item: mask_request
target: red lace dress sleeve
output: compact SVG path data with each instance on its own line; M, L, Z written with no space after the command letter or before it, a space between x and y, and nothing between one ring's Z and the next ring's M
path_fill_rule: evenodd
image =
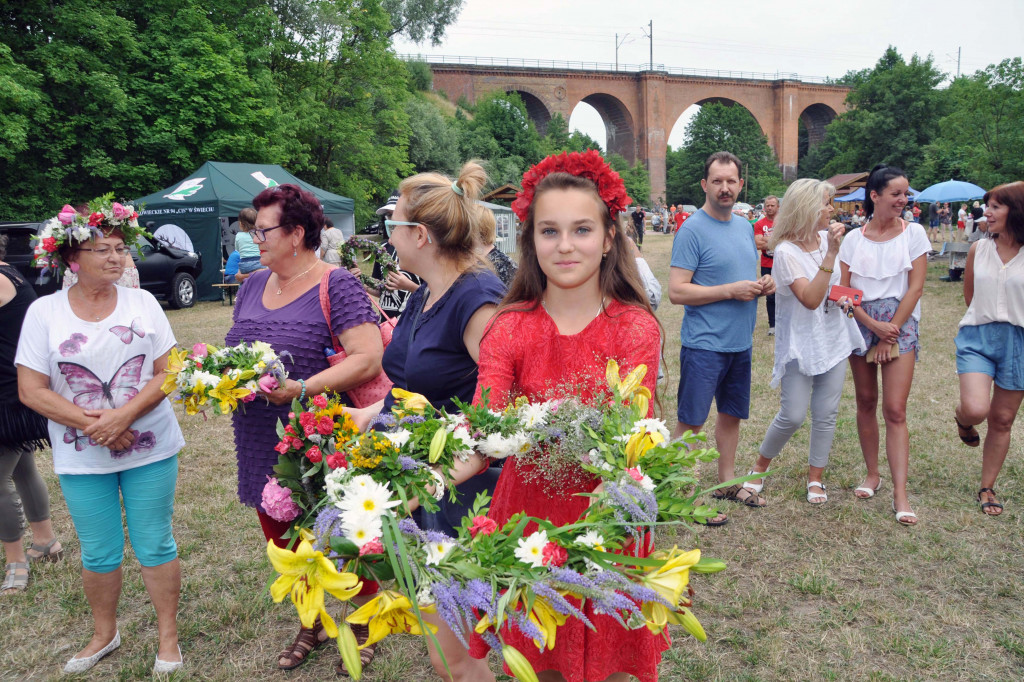
M649 369L642 383L654 394L660 354L660 335L656 320L646 310L613 302L579 334L563 335L542 307L527 311L507 312L497 318L482 342L476 398L478 402L485 387L491 389L491 407L499 408L521 395L535 402L565 395L567 390L587 401L603 398L606 388L605 371L608 359L616 359L623 374L644 363ZM646 629L625 630L612 617L593 613L588 602L583 611L598 629L590 630L580 621L571 618L559 629L555 648L542 652L516 630L503 633L505 641L528 657L535 670L558 670L568 682L603 680L617 672L629 673L643 682L656 682L661 653L671 645L667 634L655 636ZM576 487L547 485L532 465L513 458L506 460L492 500L489 516L501 525L518 511L562 525L576 522L590 500L575 493L591 492L600 481L586 478ZM488 646L475 636L470 649L474 656L485 657Z

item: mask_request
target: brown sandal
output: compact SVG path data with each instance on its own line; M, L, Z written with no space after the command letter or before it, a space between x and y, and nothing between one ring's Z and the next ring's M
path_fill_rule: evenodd
M767 504L766 500L749 488L744 488L738 484L719 489L712 493L712 497L716 499L733 501L738 502L752 508L764 508ZM740 496L741 493L748 493L744 496Z
M961 441L970 447L978 447L980 443L980 436L974 425L967 426L960 423L958 418L955 415L954 420L959 431L958 435Z
M363 670L374 660L377 643L359 650L360 662ZM357 645L361 645L367 641L369 637L369 626L364 624L362 625L350 625L356 639ZM340 659L335 666L335 673L340 676L349 676L348 672L344 664L343 660Z
M312 628L301 628L291 645L280 653L278 659L278 665L280 670L292 670L303 664L307 659L310 653L325 644L327 640L321 640L319 636L323 629L319 617ZM282 659L286 659L287 663L281 663Z

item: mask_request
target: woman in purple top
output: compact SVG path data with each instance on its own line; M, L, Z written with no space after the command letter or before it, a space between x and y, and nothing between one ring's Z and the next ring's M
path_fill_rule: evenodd
M286 420L291 402L331 390L339 393L362 384L380 374L383 349L375 311L360 283L344 269L334 269L316 256L324 218L317 197L295 185L285 184L261 192L252 202L258 212L252 236L260 251L260 263L268 268L251 274L238 291L232 326L226 337L227 345L257 341L268 342L278 354L289 352L293 361L285 384L266 396L269 401L256 400L233 416L238 467L238 492L241 503L255 507L266 538L281 546L288 544L280 538L290 524L278 522L266 515L261 508L261 492L278 459L276 425L279 419ZM301 665L310 651L328 639L318 621L314 628L301 629L294 642L279 657L279 667L287 670ZM323 349L332 347L330 332L319 302L319 283L327 275L332 327L347 355L344 361L332 367L327 364Z

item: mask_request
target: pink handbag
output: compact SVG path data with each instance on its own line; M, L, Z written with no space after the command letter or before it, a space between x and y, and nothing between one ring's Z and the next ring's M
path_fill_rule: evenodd
M385 398L391 390L393 384L382 369L376 377L356 387L348 389L346 392L354 407L361 408L375 403ZM343 361L347 356L343 347L339 344L331 326L331 306L328 292L330 271L322 276L319 291L319 298L322 310L327 323L335 354L327 357L328 364L333 366ZM380 312L385 320L379 326L384 349L390 344L396 321L385 314L374 299L366 294L375 308Z

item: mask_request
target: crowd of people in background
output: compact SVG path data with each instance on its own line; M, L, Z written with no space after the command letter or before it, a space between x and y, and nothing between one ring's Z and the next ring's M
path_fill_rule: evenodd
M878 459L884 442L896 522L917 525L907 488L911 457L907 405L920 348L921 304L928 258L939 238L961 234L971 242L964 277L965 313L954 342L961 390L951 425L964 445L983 448L979 509L992 517L1004 510L994 490L1024 393L1024 269L1024 181L1001 185L953 217L949 204L911 205L907 175L895 166L878 165L868 175L863 204L836 212L834 186L811 178L793 182L782 197L766 196L755 213L734 210L743 187L743 162L730 152L716 152L705 161L702 207L657 209L659 231L674 231L668 286L670 303L683 306L674 437L703 430L715 403L714 444L719 453L713 498L766 508L766 473L810 412L806 502L828 504L826 476L848 364L853 377L857 430L866 471L853 496L871 500L884 486ZM243 212L224 275L240 285L226 344L261 341L290 356L289 379L233 415L239 502L253 508L266 540L285 547L289 526L263 513L261 491L277 460L275 426L296 401L334 391L345 398L354 421L368 429L387 424L394 397L358 406L351 392L386 373L396 387L423 395L439 409L489 396L496 409L520 397L540 401L568 382L584 400L598 399L609 358L625 369L648 365L645 384L653 394L665 369L661 351L665 331L654 315L663 290L641 251L647 215L640 206L628 210L623 182L595 152L547 158L531 170L514 208L521 221L518 264L495 247L495 216L477 201L487 177L479 163L466 163L455 179L431 172L408 177L377 211L396 270L373 272L379 290L362 285L359 268L338 267L344 235L325 217L316 196L290 183L266 189ZM172 672L183 666L176 625L181 568L171 525L182 433L159 385L175 338L160 305L127 276L134 233L120 222L60 244L56 256L75 277L62 291L36 300L29 284L0 258L0 310L11 323L0 328L0 383L21 400L6 402L0 420L0 534L8 560L1 594L18 594L28 586L30 561L59 561L66 552L50 524L48 490L32 463L32 452L48 440L81 552L83 588L95 623L93 637L66 665L65 672L84 672L121 644L116 615L124 551L121 511L157 617L159 643L153 671ZM537 471L511 457L502 468L476 453L450 470L459 495L435 513L416 513L420 527L451 535L479 490L494 495L489 514L500 525L520 511L564 525L577 519L598 479L536 485ZM541 653L517 632L505 635L548 680L654 680L668 638L629 628L584 606L596 634L578 620L560 629L558 644ZM740 482L736 482L741 424L749 418L755 326L762 296L775 349L770 386L780 388L779 406ZM425 614L438 631L428 650L437 675L457 681L493 680L482 640ZM278 668L295 669L329 639L318 618L279 653ZM21 513L8 487L15 483L32 536L31 548L23 549ZM369 601L379 587L367 580L355 603ZM364 666L376 655L373 645L359 650ZM717 527L730 520L721 512L703 521ZM360 643L370 636L366 625L352 628ZM381 334L381 322L394 322L390 342ZM983 445L977 425L988 423Z

